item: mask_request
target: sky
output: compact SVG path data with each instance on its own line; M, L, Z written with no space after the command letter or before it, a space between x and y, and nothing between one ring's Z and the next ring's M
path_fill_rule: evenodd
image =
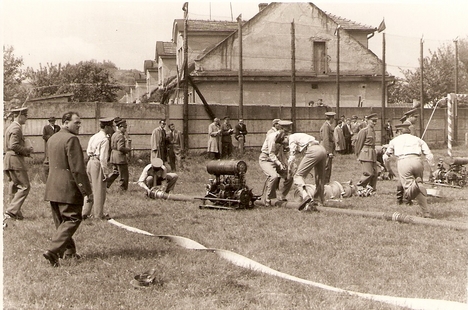
M116 64L118 68L143 70L144 61L155 58L156 41L171 41L173 20L183 18L182 6L184 2L147 0L54 0L0 0L0 7L2 18L2 42L4 46L13 46L15 56L23 58L24 66L38 69L40 65L66 63L74 64L85 60L110 61ZM453 43L457 38L468 39L468 0L410 0L404 1L398 0L342 0L332 1L321 0L312 2L325 12L334 14L368 26L377 27L385 19L386 56L387 70L397 76L401 69L417 69L420 52L420 40L424 42L424 56L429 55L428 50L434 51L439 47ZM241 13L244 20L248 20L258 13L258 4L265 1L234 2L222 1L189 1L189 19L235 20ZM369 47L378 57L382 57L382 33L376 33L369 41Z

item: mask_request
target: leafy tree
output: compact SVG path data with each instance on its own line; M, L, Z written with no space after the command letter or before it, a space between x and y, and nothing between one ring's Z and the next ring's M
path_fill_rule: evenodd
M434 105L440 99L446 96L447 94L455 91L455 50L453 44L446 44L439 48L435 52L429 51L430 55L423 59L423 76L424 90L423 99L426 104ZM395 84L389 88L389 102L411 102L413 98L420 99L420 84L421 70L419 68L414 71L408 70L402 70L405 79L397 80ZM458 72L458 79L459 93L468 93L468 38L459 41L458 46L459 53Z
M16 57L14 54L14 48L11 46L3 46L3 58L4 74L3 97L3 101L8 101L12 99L15 95L19 99L23 99L26 97L26 93L25 89L21 86L22 82L26 78L22 69L23 61L22 57Z
M110 62L99 63L95 61L82 61L74 65L68 63L65 66L49 64L45 67L41 66L38 71L28 68L27 75L34 87L34 95L38 97L69 93L74 93L73 100L79 102L91 102L95 101L106 102L112 102L116 101L118 92L120 88L116 81L109 70L116 69L116 65Z

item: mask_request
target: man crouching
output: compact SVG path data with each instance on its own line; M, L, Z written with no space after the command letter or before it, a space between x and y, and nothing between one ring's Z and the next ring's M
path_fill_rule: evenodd
M171 192L174 188L178 178L178 175L175 173L171 173L167 172L167 168L163 164L162 159L155 157L150 162L144 169L137 183L141 187L145 189L148 196L150 197L151 190L158 189L166 193Z

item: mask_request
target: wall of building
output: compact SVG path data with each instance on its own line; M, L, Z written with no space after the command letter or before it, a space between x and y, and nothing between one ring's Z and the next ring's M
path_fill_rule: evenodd
M261 15L249 21L243 29L242 45L243 51L243 70L279 71L290 70L291 66L291 23L294 19L295 31L296 71L301 72L314 72L313 61L313 41L326 42L326 51L329 73L336 72L337 56L337 38L335 34L337 24L321 11L308 3L275 3L265 8ZM381 62L372 52L365 48L344 31L342 30L340 44L340 74L381 75ZM198 66L206 71L221 70L228 70L237 71L239 50L238 38L236 34L217 48L214 53L208 54L198 62Z
M291 106L291 82L264 82L248 82L244 81L243 92L244 90L243 99L244 105L257 105L268 104L280 106ZM363 107L377 107L381 106L381 82L376 82L370 81L365 83L361 82L344 82L340 83L340 107L357 107L358 103L359 97L364 100ZM323 99L324 103L332 107L336 107L336 82L325 83L303 82L296 82L296 107L306 107L312 99L315 103L319 99ZM210 82L197 84L206 101L211 104L215 104L238 105L239 99L239 95L238 84L233 82ZM194 102L202 104L202 100L197 95Z
M183 105L136 104L104 103L29 103L29 118L24 127L25 137L31 141L35 149L33 157L42 158L44 149L44 143L42 137L43 127L48 124L47 119L52 116L57 117L57 124L61 124L60 118L66 111L76 111L81 115L82 125L79 136L83 149L86 149L89 138L99 130L99 118L118 116L127 119L128 127L128 132L132 140L132 144L135 149L141 151L149 151L149 143L152 131L157 126L160 119L166 119L168 123L174 123L177 129L182 131L183 125ZM249 133L246 140L246 147L260 148L264 140L266 131L271 127L271 121L276 118L291 119L291 107L273 107L268 105L244 106L244 119ZM198 152L203 152L206 148L208 137L207 132L208 126L211 122L203 106L192 103L189 107L189 149ZM298 132L304 132L319 138L319 130L324 121L325 109L320 107L298 107L296 113L297 118L296 127ZM424 138L427 142L441 144L447 140L447 122L446 109L436 109ZM230 105L210 105L217 117L231 116L233 125L237 124L238 107ZM463 144L465 135L468 131L468 108L459 108L458 129L458 141ZM381 114L381 108L340 108L340 113L350 117L354 115L362 117L373 112ZM399 124L399 119L408 108L398 108L386 108L386 118L392 120L393 124ZM432 115L432 109L426 109L424 112L425 126ZM377 142L380 143L380 120L377 126ZM5 121L4 128L9 125L11 121ZM237 140L233 139L234 145Z

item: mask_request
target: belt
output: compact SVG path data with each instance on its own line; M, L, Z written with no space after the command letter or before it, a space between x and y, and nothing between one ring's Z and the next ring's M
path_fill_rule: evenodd
M99 158L99 155L92 154L88 154L88 157L91 158Z
M422 155L411 153L413 154L406 154L400 155L399 154L398 159L402 159L410 157L419 157Z

